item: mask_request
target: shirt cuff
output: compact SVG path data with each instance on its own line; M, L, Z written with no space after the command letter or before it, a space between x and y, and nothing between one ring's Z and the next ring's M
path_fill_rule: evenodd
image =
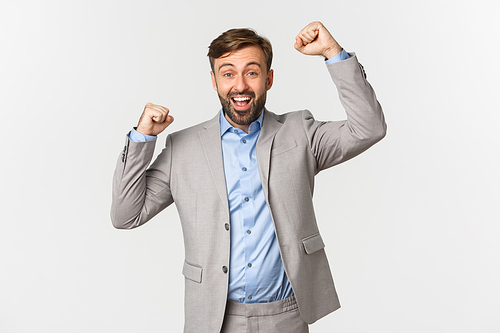
M156 139L156 136L153 136L142 134L136 131L134 127L128 134L129 139L134 142L144 142L151 141Z
M330 59L326 60L325 61L326 64L331 64L345 60L350 58L349 54L343 49L342 50L339 54L338 54Z

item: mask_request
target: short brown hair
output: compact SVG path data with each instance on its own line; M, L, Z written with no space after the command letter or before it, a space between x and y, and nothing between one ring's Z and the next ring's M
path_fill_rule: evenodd
M271 43L264 37L258 35L254 30L245 28L239 28L237 29L231 29L223 33L211 42L207 56L209 57L210 65L213 72L214 68L214 63L215 59L219 58L225 54L230 53L248 46L253 45L259 46L263 52L266 60L267 70L270 71L273 56Z

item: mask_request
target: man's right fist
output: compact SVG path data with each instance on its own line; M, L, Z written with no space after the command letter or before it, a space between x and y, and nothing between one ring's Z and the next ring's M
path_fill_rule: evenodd
M156 136L159 134L174 121L173 117L169 115L169 109L162 106L153 104L151 103L147 103L137 126L136 131L142 134Z

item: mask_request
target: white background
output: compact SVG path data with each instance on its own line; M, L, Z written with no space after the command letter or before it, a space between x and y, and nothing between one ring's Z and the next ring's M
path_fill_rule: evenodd
M208 1L20 1L2 0L0 7L1 212L0 247L0 333L35 332L181 332L183 324L183 243L176 208L171 206L143 227L132 231L114 230L109 219L112 174L127 133L136 124L146 101L168 106L176 120L167 131L175 131L213 117L220 105L211 84L206 53L210 41L231 27L251 27L270 39L274 47L275 84L268 94L268 109L279 113L308 107L318 119L341 119L345 117L321 57L305 57L293 49L294 36L312 20L321 20L346 50L356 52L386 113L388 136L363 155L318 175L315 198L319 223L343 308L310 326L313 333L328 332L500 332L500 291L499 96L500 6L498 1L461 1L428 0L416 1ZM160 135L157 150L162 147L166 134Z

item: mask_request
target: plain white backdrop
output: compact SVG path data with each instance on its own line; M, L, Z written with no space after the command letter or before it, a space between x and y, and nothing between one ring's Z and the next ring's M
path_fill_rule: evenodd
M171 206L143 227L130 231L114 230L109 219L112 174L127 132L135 125L147 101L169 107L176 120L167 131L175 131L213 117L220 106L211 84L206 54L209 43L222 32L232 27L251 27L270 39L274 48L275 83L268 95L268 108L277 113L307 108L319 119L333 120L346 118L321 58L304 56L293 49L294 37L308 22L320 19L348 52L356 52L385 111L389 135L363 155L317 176L315 202L319 223L343 308L312 325L311 333L406 332L500 332L500 219L499 104L500 6L498 1L424 0L418 2L396 1L225 1L19 1L3 0L0 5L0 94L1 128L0 333L62 332L182 332L183 320L183 242L176 208ZM157 151L161 150L166 133L158 139Z

